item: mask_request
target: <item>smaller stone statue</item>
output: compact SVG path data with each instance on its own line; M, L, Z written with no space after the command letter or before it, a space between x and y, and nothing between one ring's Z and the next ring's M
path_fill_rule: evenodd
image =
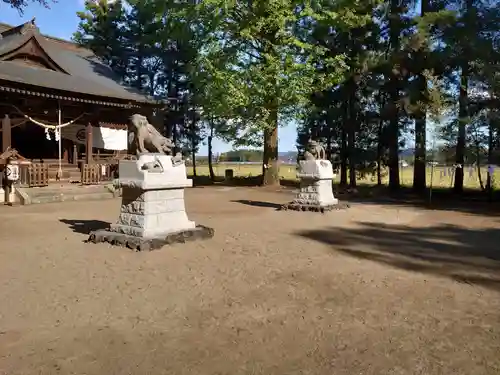
M334 176L332 165L330 161L326 159L326 153L324 148L317 141L309 140L304 156L304 160L300 160L299 163L297 176L300 180L300 190L293 201L282 206L281 209L288 210L324 212L339 208L338 200L333 196L332 183Z
M180 165L184 163L184 160L182 158L182 154L179 152L177 152L175 156L173 156L171 160L172 160L172 164L174 167Z
M145 163L141 166L141 170L146 170L150 172L162 173L164 172L164 168L159 158L157 157L155 157L154 161L147 162Z
M319 142L313 140L309 140L306 151L304 155L305 160L325 160L326 158L326 153L324 147L318 143Z

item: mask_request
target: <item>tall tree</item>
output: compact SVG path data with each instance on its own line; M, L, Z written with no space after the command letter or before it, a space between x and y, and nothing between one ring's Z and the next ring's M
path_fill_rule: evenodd
M332 57L327 55L327 49L310 42L310 29L319 23L334 25L340 25L345 28L354 27L368 20L357 18L343 9L344 4L333 4L329 2L304 2L280 0L245 2L214 0L201 3L205 13L215 15L216 33L220 36L221 50L226 59L224 67L228 75L227 85L237 89L240 102L234 104L241 116L249 124L262 130L264 142L263 185L279 183L278 164L278 126L297 116L298 112L308 101L311 94L326 83L329 87L337 83L342 79L344 71L344 56L340 55ZM338 69L326 74L317 69L320 64L324 66L334 66Z
M455 163L456 167L454 186L454 192L462 193L464 185L464 168L466 160L468 127L474 120L475 111L471 97L471 91L475 89L477 82L484 80L484 73L479 68L489 61L494 62L493 57L498 49L497 39L499 17L499 7L497 2L474 0L451 0L446 3L446 7L456 13L456 17L453 23L450 22L442 32L442 43L449 57L448 60L454 71L451 77L458 93L457 98L458 116L454 117L453 126L449 129L454 131L455 153Z
M124 27L123 29L124 39L121 44L127 49L129 59L128 64L128 71L133 73L130 78L130 83L140 90L144 90L153 97L157 92L158 78L157 76L162 66L162 60L159 55L161 53L159 47L158 42L163 31L163 27L161 19L158 15L158 6L154 0L128 0L130 9L125 15Z
M102 0L97 1L85 0L85 11L77 12L77 15L80 19L78 30L73 34L73 40L91 50L112 68L123 80L127 80L127 70L129 62L129 49L126 45L125 40L125 28L126 14L121 0L114 1Z
M443 99L445 93L440 91L442 87L440 83L442 78L450 74L449 67L446 62L447 56L440 49L434 46L441 44L440 26L455 21L454 13L447 10L444 3L439 1L420 0L420 15L413 18L415 26L413 32L408 38L404 48L406 55L403 61L409 73L408 78L403 91L406 92L409 105L405 106L407 115L414 119L415 145L413 179L413 189L422 192L426 187L426 172L427 164L426 160L427 150L427 120L435 117L436 113L445 109ZM438 83L437 85L429 85L429 80ZM434 114L429 116L429 110Z

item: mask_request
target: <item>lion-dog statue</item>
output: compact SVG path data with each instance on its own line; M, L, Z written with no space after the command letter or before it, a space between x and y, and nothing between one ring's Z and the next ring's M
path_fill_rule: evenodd
M326 158L326 153L324 147L318 143L319 142L313 140L309 140L304 156L305 160L325 160Z
M141 154L150 152L155 153L160 153L168 155L172 155L174 145L172 139L162 136L154 126L150 124L145 116L139 114L135 114L130 117L130 125L129 144L131 153L135 153L138 157Z
M129 137L129 153L133 154L137 157L144 153L159 153L172 156L173 154L173 150L175 146L171 138L163 137L154 126L150 124L145 116L139 114L135 114L130 117L130 123L129 128L130 132ZM172 159L172 163L174 166L182 164L183 162L181 153L177 153ZM148 170L159 169L158 163L154 162L145 164L142 169Z

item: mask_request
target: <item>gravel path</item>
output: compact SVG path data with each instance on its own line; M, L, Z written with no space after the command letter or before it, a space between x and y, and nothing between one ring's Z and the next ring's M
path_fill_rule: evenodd
M89 231L117 218L119 201L79 202L10 208L0 206L0 374L135 374L215 374L275 374L362 375L417 374L473 375L500 374L500 263L497 256L500 222L490 217L398 207L356 204L348 210L325 214L275 211L275 206L289 201L290 195L253 189L198 188L187 191L189 217L216 230L213 240L175 246L148 253L134 253L121 248L82 243Z

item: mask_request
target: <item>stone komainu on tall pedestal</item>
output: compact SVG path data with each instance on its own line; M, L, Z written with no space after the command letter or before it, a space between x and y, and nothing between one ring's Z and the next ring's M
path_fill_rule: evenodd
M300 179L300 190L295 199L291 202L280 207L285 210L290 209L294 210L324 212L334 209L345 208L345 205L340 206L338 200L334 197L332 187L332 181L334 177L333 168L331 162L326 159L325 151L323 147L315 141L309 141L307 149L304 155L304 160L299 161L299 171L297 175Z
M119 179L115 181L115 186L122 189L122 202L119 217L116 224L112 224L109 229L91 232L89 242L107 242L128 247L137 250L149 250L162 247L167 244L202 238L211 238L214 233L213 229L197 225L188 219L185 209L184 194L184 188L192 186L192 180L187 178L186 168L181 155L172 156L174 145L171 139L163 137L147 120L143 115L131 115L129 143L129 153L135 153L134 160L121 160L119 164Z

